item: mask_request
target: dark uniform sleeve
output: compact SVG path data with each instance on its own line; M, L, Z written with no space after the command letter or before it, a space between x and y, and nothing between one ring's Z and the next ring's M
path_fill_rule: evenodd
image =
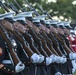
M27 64L28 63L30 62L30 58L27 58L26 54L24 53L22 49L23 49L21 46L21 44L13 34L10 38L12 39L10 40L14 39L17 45L17 50L16 48L17 52L16 50L18 56L22 62Z
M5 54L5 44L3 38L1 36L0 34L0 64L4 58Z

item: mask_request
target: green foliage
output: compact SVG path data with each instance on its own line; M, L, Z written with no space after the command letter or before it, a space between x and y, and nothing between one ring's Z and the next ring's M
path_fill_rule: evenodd
M38 2L39 4L42 5L43 9L48 11L49 13L53 17L53 16L57 16L58 18L60 18L60 16L63 16L65 20L66 17L67 19L76 19L76 16L75 16L76 15L76 5L74 5L72 3L74 0L57 0L57 2L55 3L54 2L49 2L49 3L47 3L47 0L38 0ZM28 0L31 1L33 3L35 3L37 0L33 0L33 2L31 0ZM42 1L40 2L40 1ZM41 3L42 2L42 3Z
M5 13L5 10L1 8L0 9L0 14Z
M76 10L76 6L72 4L73 0L57 0L57 2L55 3L51 2L53 3L49 3L49 7L54 11L50 12L53 16L56 15L59 17L60 16L64 16L62 17L70 19L71 16L71 19L76 19L75 14L74 16L75 13L73 12L76 12L75 8ZM56 14L56 12L57 12L57 13Z
M30 2L28 3L32 3L30 4L34 6L33 4L38 3L43 7L43 9L47 11L48 13L49 11L49 13L53 18L53 16L57 16L59 19L61 15L62 16L64 17L65 20L65 18L70 19L76 19L76 5L74 5L71 3L75 0L56 0L56 2L47 2L51 0L27 0ZM25 0L16 0L22 8L23 6L24 3L26 6L26 4ZM16 5L15 0L8 0L10 4L11 1L17 8L19 11L20 8ZM2 9L0 9L0 13L3 13L5 11ZM35 6L35 8L38 8L36 5ZM40 15L41 13L39 9ZM53 1L54 0L52 0L52 1ZM27 7L27 9L28 9L28 8Z
M76 71L75 73L72 75L76 75Z
M12 2L17 8L18 10L19 8L15 2L16 1L17 1L20 6L24 5L23 4L23 0L12 0L8 0L10 4Z

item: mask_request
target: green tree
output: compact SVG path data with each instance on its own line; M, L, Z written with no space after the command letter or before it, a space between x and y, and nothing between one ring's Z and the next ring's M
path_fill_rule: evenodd
M34 8L39 8L36 6L36 2L40 4L42 7L42 8L48 12L49 12L49 13L52 17L55 16L56 16L62 20L66 19L71 20L69 19L73 20L76 19L75 15L76 17L76 5L74 1L76 0L56 0L56 2L52 2L49 0L28 0L31 5L34 6L36 7ZM24 2L26 0L16 0L22 8L23 7L27 4ZM8 0L8 1L13 3L17 8L19 11L19 8L14 1L15 0ZM3 12L4 12L2 8L2 10L0 9L1 14ZM63 19L60 18L62 15ZM54 0L52 0L52 1L53 1ZM49 1L51 2L48 2ZM24 6L24 4L25 4L25 5ZM28 8L27 7L27 9L28 9ZM41 15L41 12L40 13Z
M75 8L76 9L76 5L74 5L72 3L74 0L57 0L57 2L56 3L50 2L48 5L50 7L50 9L52 9L52 11L50 12L50 15L54 16L55 14L57 16L60 17L60 16L63 16L65 20L65 18L68 18L68 19L76 19L75 15L76 15L75 11L76 12ZM49 8L48 9L49 9Z

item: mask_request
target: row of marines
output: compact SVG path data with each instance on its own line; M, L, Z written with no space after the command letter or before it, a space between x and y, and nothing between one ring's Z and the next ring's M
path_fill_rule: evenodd
M30 11L28 12L22 12L16 15L15 14L14 12L9 12L5 14L0 14L0 75L25 75L23 74L30 75L56 75L71 74L75 72L76 68L75 65L76 67L75 59L76 61L76 54L72 48L71 48L69 40L66 38L70 35L70 31L71 27L69 22L67 22L63 21L59 22L55 20L46 19L47 15L42 15L33 17L33 15L34 11Z

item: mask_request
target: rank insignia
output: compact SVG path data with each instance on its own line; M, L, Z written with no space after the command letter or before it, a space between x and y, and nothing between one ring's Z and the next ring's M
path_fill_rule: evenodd
M2 55L2 48L0 46L0 55Z

